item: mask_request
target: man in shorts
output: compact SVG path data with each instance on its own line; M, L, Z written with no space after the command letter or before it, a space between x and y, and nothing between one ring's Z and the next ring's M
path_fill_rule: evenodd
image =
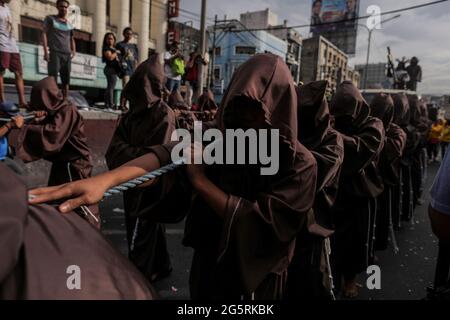
M4 74L7 69L14 73L19 100L19 104L22 109L27 107L24 90L23 70L18 46L13 34L13 26L11 13L8 5L12 0L0 0L0 103L5 102L4 89Z
M58 74L60 75L62 86L62 91L64 99L66 99L68 95L70 83L71 63L76 53L76 46L73 34L73 27L67 20L68 9L70 4L67 0L58 0L56 4L58 11L58 15L47 16L44 21L43 36L44 56L44 60L48 62L48 75L58 79Z

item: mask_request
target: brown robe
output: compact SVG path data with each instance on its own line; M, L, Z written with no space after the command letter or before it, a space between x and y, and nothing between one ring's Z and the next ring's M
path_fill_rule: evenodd
M338 132L331 127L329 109L325 95L328 82L324 80L297 87L298 105L298 113L299 141L310 150L317 162L318 169L317 182L317 187L314 205L314 222L325 228L332 229L332 209L337 195L341 166L344 159L344 147L342 138ZM323 255L324 237L310 233L306 225L297 237L295 254L289 269L287 288L287 299L292 300L306 298L328 298L330 293L328 274L324 267L325 258Z
M376 166L376 162L382 149L385 136L383 124L380 120L369 116L370 109L358 90L350 81L345 81L339 86L331 104L330 111L335 118L335 127L341 134L344 141L345 155L336 203L334 209L334 219L336 231L334 238L336 271L335 278L338 282L341 275L352 277L366 270L369 262L370 234L371 219L373 211L373 201L383 190L383 185Z
M109 168L114 169L149 152L151 146L168 143L175 128L175 117L173 111L162 99L162 90L165 78L163 68L156 54L139 66L124 90L123 96L130 102L130 110L121 121L113 137L106 154L106 160ZM163 198L164 194L168 193L173 183L174 174L169 174L159 180L157 184L143 189L134 189L124 193L124 201L126 220L127 235L129 247L129 257L142 273L151 281L167 274L171 270L171 266L165 236L165 228L160 218L173 207Z
M169 97L168 101L168 105L174 110L176 125L176 129L185 129L190 131L194 129L194 122L197 121L197 117L191 112L186 104L183 99L179 91L174 91Z
M420 134L416 128L411 123L411 112L409 102L407 96L404 94L395 94L393 97L395 110L394 111L394 123L400 126L402 130L406 133L407 137L406 145L401 160L401 181L402 185L401 196L401 205L399 208L401 215L397 222L396 214L397 208L394 212L394 223L399 229L402 220L407 221L411 219L414 208L412 173L412 168L416 151L420 144ZM394 195L394 199L398 197L397 192ZM413 117L417 118L417 114Z
M424 156L425 152L426 152L427 140L430 128L428 121L423 118L420 105L421 104L417 95L408 95L408 100L410 108L411 118L411 123L416 129L420 135L419 143L417 147L414 151L413 160L411 168L412 184L413 191L414 209L418 203L419 198L421 198L423 192L424 186L423 176L424 172L424 167L427 166L426 159Z
M17 156L26 163L44 159L52 163L48 182L48 186L55 186L90 177L93 169L91 154L87 142L87 138L84 132L84 121L74 104L64 100L60 94L56 80L52 77L48 77L34 84L31 94L30 111L46 111L48 115L42 123L26 125L20 132L16 144ZM98 206L90 206L89 209L96 219L86 214L85 218L99 229L100 227L99 211Z
M385 188L383 192L378 199L378 209L376 229L376 250L383 250L387 249L388 243L389 228L392 222L392 214L395 207L393 207L393 189L400 184L400 162L406 143L406 133L400 127L393 123L394 115L394 102L390 95L384 94L378 94L373 100L371 104L371 116L375 117L382 120L386 133L385 144L380 156L379 169Z
M225 165L207 167L207 175L219 188L229 195L226 210L223 219L209 207L202 197L195 197L186 224L184 244L195 249L192 265L190 282L191 298L205 300L229 299L237 300L243 297L247 299L280 299L284 292L288 267L293 253L296 236L304 224L308 213L313 206L317 171L316 161L312 155L297 139L297 98L291 75L285 64L279 57L269 54L261 54L253 57L237 69L230 84L219 109L216 121L217 127L224 132L226 128L224 118L235 120L240 111L230 107L236 99L247 99L258 105L265 114L266 122L271 128L280 129L280 170L276 176L261 177L258 167ZM169 162L170 148L166 147L153 148L163 164Z
M50 299L89 300L93 299L122 300L149 300L155 297L154 291L134 267L117 251L109 243L100 233L74 212L62 215L52 206L46 205L32 206L27 204L27 189L10 170L0 163L0 202L2 206L0 213L0 300L46 300ZM80 280L81 289L70 290L67 284L77 284L70 278L75 272L67 269L71 266L78 266L81 276Z
M214 96L210 89L206 91L208 92L203 92L198 99L198 105L199 111L203 112L203 116L202 120L205 121L210 121L214 119L216 115L218 107L216 103L215 104Z
M52 162L52 166L48 183L49 187L63 184L74 180L78 180L90 177L93 167L90 152L87 143L87 139L84 132L84 122L82 117L78 112L76 106L62 99L56 82L53 77L48 77L34 84L31 94L30 111L46 111L48 114L47 118L41 124L30 124L25 126L20 132L18 139L16 148L18 157L26 163L36 161L42 159Z

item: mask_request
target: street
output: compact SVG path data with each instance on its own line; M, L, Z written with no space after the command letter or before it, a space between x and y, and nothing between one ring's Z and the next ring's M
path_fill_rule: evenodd
M359 299L366 300L417 300L426 297L426 287L432 285L437 252L437 241L431 232L428 217L427 209L429 201L429 191L439 165L433 164L428 168L428 176L424 190L424 197L425 203L415 211L415 224L405 223L402 228L397 234L397 239L400 250L399 255L394 255L392 248L382 252L377 252L381 270L381 290L367 290L366 285L367 275L361 275L359 281L363 286ZM154 284L162 299L174 300L183 299L189 299L189 287L188 283L190 266L192 254L192 249L181 246L183 234L183 224L168 225L166 231L169 250L171 256L173 271L171 276ZM106 200L101 205L103 232L124 255L127 251L126 238L124 223L122 200L120 196Z

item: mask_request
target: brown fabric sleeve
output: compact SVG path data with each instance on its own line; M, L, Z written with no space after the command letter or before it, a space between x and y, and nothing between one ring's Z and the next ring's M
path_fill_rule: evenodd
M288 174L273 185L271 192L259 195L257 201L252 202L245 199L230 195L224 218L221 246L221 253L218 258L219 263L228 256L232 256L236 261L235 265L239 270L244 291L248 294L254 292L261 282L272 272L276 273L284 271L289 264L293 248L293 242L298 232L306 221L306 217L313 205L314 201L317 166L313 156L301 145L294 167Z

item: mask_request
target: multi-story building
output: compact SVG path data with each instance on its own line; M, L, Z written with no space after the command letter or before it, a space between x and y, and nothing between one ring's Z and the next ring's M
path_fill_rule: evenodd
M200 47L201 39L201 32L197 29L187 23L181 23L177 21L171 21L169 24L169 30L174 30L174 36L173 40L178 41L180 45L180 49L184 56L187 58L191 52L197 51Z
M227 23L226 26L217 26L221 33L216 44L214 53L215 57L215 62L213 67L213 83L216 89L216 94L221 95L223 89L227 87L236 68L247 60L252 56L258 53L273 53L285 59L288 48L287 42L266 31L248 31L240 22L236 21L235 22Z
M319 36L303 40L301 60L302 63L300 75L300 80L306 84L313 81L323 80L327 80L329 83L331 91L335 91L337 86L343 81L350 80L357 86L359 86L358 80L359 74L348 66L348 56L334 44L322 36Z
M385 88L387 84L389 89L390 83L386 73L387 68L385 63L373 63L368 65L367 70L367 83L366 88L364 88L365 75L366 71L366 65L364 64L356 65L355 68L360 74L360 87L364 89L370 89Z
M287 21L286 19L282 25L278 25L278 16L267 8L263 11L251 12L247 12L240 15L240 20L243 25L249 29L261 29L274 28L268 32L287 42L288 47L286 57L286 62L296 83L298 83L300 76L300 64L302 45L302 38L300 34L293 29L287 28Z
M114 32L117 36L119 41L122 37L122 32L125 27L131 26L136 34L134 41L137 43L140 53L139 60L143 61L148 57L149 49L160 51L165 50L167 24L168 0L70 0L69 19L75 28L74 35L77 46L77 55L73 62L72 83L74 87L89 91L94 95L99 93L99 89L106 88L106 80L103 74L103 65L100 57L102 53L102 43L105 33L109 31ZM24 69L24 78L28 85L45 77L47 72L40 40L43 21L46 16L58 13L55 6L56 0L13 0L9 5L12 13L14 34L18 40ZM13 75L7 72L6 79L12 79Z

